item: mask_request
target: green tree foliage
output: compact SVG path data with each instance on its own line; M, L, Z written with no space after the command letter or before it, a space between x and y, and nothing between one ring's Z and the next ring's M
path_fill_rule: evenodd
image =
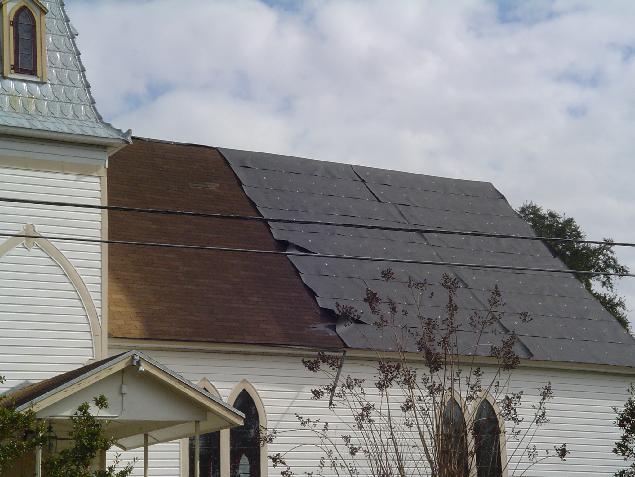
M129 464L117 471L117 462L104 470L94 471L92 467L99 453L106 451L114 445L114 441L106 436L105 429L106 422L99 419L90 412L90 407L88 403L82 403L71 418L72 428L69 437L72 442L72 446L53 455L44 462L44 472L47 477L127 477L132 473L133 465ZM108 405L106 397L102 395L93 399L95 407L100 411L107 409Z
M613 241L605 238L603 244L582 244L573 242L553 241L546 242L552 251L564 262L569 269L578 270L585 270L603 273L628 273L628 268L620 264L611 245ZM525 204L517 210L521 217L530 224L538 236L564 238L578 240L585 240L586 236L574 219L550 210L546 210L535 204L530 202ZM615 277L608 275L588 275L578 274L577 277L591 294L627 329L629 328L626 305L624 299L615 293Z
M94 463L100 453L111 448L115 442L106 433L107 422L92 414L89 403L82 403L71 418L72 428L69 437L73 445L45 458L43 464L44 476L49 477L127 477L133 472L133 462L119 469L118 459L104 470L94 470ZM20 458L34 451L37 446L46 446L47 440L44 423L36 419L35 413L28 411L20 412L6 405L0 407L0 475L13 467ZM100 411L108 408L107 398L102 395L93 400L95 407ZM0 375L0 384L5 380Z
M616 424L622 433L620 440L616 442L612 452L624 458L625 461L631 461L631 465L627 469L623 469L615 473L615 477L635 477L635 463L632 462L635 460L635 386L632 384L629 390L630 396L626 402L623 409L614 408L614 411L617 413Z
M0 474L11 467L13 463L42 443L44 438L43 426L37 422L34 413L30 411L24 412L18 412L11 408L0 406ZM0 375L0 383L4 383L4 378Z

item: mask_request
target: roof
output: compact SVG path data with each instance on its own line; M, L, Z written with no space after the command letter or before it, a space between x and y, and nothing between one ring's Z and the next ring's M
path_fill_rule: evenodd
M82 376L86 375L95 370L114 362L118 360L127 353L122 353L97 361L84 366L52 377L48 379L24 386L0 395L0 407L9 407L21 409L26 405L64 386Z
M163 442L194 435L194 422L184 421L183 405L196 410L193 414L205 431L231 427L243 424L244 414L208 392L138 351L132 350L87 365L43 381L10 392L0 396L0 407L12 407L19 411L30 409L40 418L54 417L58 428L68 428L68 423L61 422L63 417L70 418L79 404L93 398L96 384L102 393L121 394L126 403L110 402L113 407L121 406L114 413L102 415L109 421L107 429L110 435L115 438L119 447L128 450L144 445L144 433L150 433L153 443ZM179 420L169 413L167 402L181 402L181 409ZM132 405L145 407L149 410L143 417L133 410L127 410ZM149 390L153 393L153 405L148 408L145 404ZM124 371L127 390L124 396L121 390ZM170 390L166 396L158 396L159 390ZM131 367L136 367L136 372L128 373ZM157 384L148 386L153 380Z
M462 285L456 296L465 321L473 310L485 310L490 291L496 283L502 291L506 313L497 325L497 334L485 336L480 354L489 353L489 345L512 331L520 337L519 356L537 360L635 366L635 340L570 274L411 263L394 263L306 256L276 257L275 269L267 262L274 257L224 252L162 251L155 252L115 248L111 250L111 335L120 337L207 341L315 345L311 337L323 334L329 315L333 321L337 303L349 304L365 312L353 325L334 324L338 339L348 348L396 349L390 338L379 333L363 300L367 286L412 310L414 305L407 284L408 277L429 282L436 293L426 302L422 312L436 316L443 314L446 300L438 285L444 272L458 279ZM263 153L141 141L116 155L109 178L111 204L251 215L256 211L266 219L285 219L404 227L413 226L503 234L532 235L533 231L512 209L501 193L490 183L451 179ZM408 260L556 269L567 269L541 241L304 224L269 222L267 232L254 222L226 222L202 218L197 220L171 217L129 217L111 221L110 232L117 238L221 245L237 247L286 250L335 255L385 257ZM123 289L131 288L128 304L153 289L156 311L152 316L167 325L159 329L142 306L123 310ZM322 312L311 310L311 317L328 317L306 322L300 333L285 326L297 326L297 316L306 316L308 302L297 303L298 282L304 284ZM268 271L265 278L239 283L217 266L224 261L231 261L235 274L248 277L257 269ZM201 323L222 330L227 321L215 309L229 307L232 321L229 333L201 331ZM155 283L158 266L151 254L169 256L173 268ZM191 299L210 307L193 316L178 310L179 305L189 309ZM194 268L198 277L209 277L206 286L190 287L186 278ZM392 268L397 280L387 284L379 278L382 270ZM275 299L265 313L258 306L274 293ZM467 331L458 337L467 348L474 338ZM251 331L259 318L266 340ZM522 312L530 313L531 321L521 320ZM144 279L152 281L150 288L139 283ZM292 262L294 275L283 263ZM127 270L125 275L117 271L120 266ZM253 303L244 297L259 297ZM284 273L285 286L278 283ZM328 345L338 342L329 338Z
M62 0L49 0L46 16L46 36L48 69L48 80L44 83L12 77L0 77L0 125L25 130L59 133L109 140L125 140L129 138L124 133L104 121L97 110L95 104L75 40L77 33L70 23Z
M137 357L175 378L183 384L199 393L208 397L228 410L244 417L242 413L236 410L217 396L209 393L204 389L194 384L179 374L169 369L140 351L134 350L129 350L86 365L50 378L0 395L0 407L11 407L17 410L24 410L36 404L52 394L56 393L81 380L88 378L102 370L114 365L125 361L133 357Z
M335 319L318 306L311 292L302 282L292 264L283 256L254 257L248 254L109 245L109 333L111 337L147 339L341 348L342 342L335 332ZM110 157L108 172L108 199L110 205L258 215L228 164L215 149L135 139L133 143ZM117 240L137 240L283 250L281 245L275 241L265 223L230 220L152 215L109 211L109 238Z

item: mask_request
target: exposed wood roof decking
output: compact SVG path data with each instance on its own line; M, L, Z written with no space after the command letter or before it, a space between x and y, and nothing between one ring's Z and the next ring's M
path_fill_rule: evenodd
M292 264L283 256L254 257L250 254L132 247L123 245L109 245L109 332L111 337L145 339L339 348L343 345L334 330L335 322L330 314L318 306L311 292L302 282ZM138 139L110 159L108 174L108 199L110 205L175 209L253 215L259 214L243 191L240 183L227 163L214 148L174 144ZM110 239L152 241L282 250L283 246L273 238L266 223L204 218L164 216L110 211L109 216Z

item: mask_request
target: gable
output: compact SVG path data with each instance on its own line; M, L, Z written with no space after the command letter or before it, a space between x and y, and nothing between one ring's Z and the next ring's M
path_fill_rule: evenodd
M106 431L121 449L131 449L144 445L149 436L154 443L165 442L193 435L195 427L200 424L201 432L210 432L242 424L244 415L218 398L195 386L180 375L172 371L140 352L130 350L0 396L0 407L9 407L22 411L26 409L33 410L38 418L46 418L53 427L54 432L68 434L72 427L72 417L82 403L91 403L96 396L105 396L108 401L108 409L93 408L94 415L107 420Z

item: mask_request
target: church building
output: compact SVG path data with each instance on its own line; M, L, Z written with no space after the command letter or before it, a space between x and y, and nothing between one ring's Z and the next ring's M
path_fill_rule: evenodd
M274 477L286 469L275 461L281 455L295 474L341 475L343 470L320 466L325 447L303 425L299 415L334 423L329 437L337 441L354 416L332 413L327 399L315 399L314 387L329 383L305 367L320 351L338 358L339 372L374 383L378 359L396 362L404 358L420 369L425 368L417 342L404 343L379 327L368 294L372 290L403 312L403 329L412 329L415 316L442 318L448 309L443 280L456 282L457 346L463 351L460 364L477 362L486 377L496 380L498 371L489 351L507 337L515 337L513 350L520 360L504 387L523 396L518 410L527 430L545 384L552 390L547 422L532 431L535 456L521 447L498 394L485 389L475 401L452 395L442 404L459 418L467 466L463 476L610 476L627 465L611 451L619 436L613 407L623 407L635 374L635 341L523 221L493 184L392 171L340 163L135 137L106 123L98 113L75 40L77 35L60 0L3 0L0 94L0 375L7 377L0 390L19 409L34 409L62 441L74 408L97 392L104 392L112 405L106 417L119 447L95 464L102 467L119 451L123 460L138 459L134 475L173 477ZM474 314L487 312L492 290L500 290L504 307L478 345L466 327ZM495 429L495 449L483 449L477 432L468 432L464 423L477 414ZM42 450L12 470L12 476L35 476ZM422 304L412 298L412 283L428 284ZM541 458L566 442L567 459ZM428 475L424 459L407 475ZM361 463L362 475L379 475Z

